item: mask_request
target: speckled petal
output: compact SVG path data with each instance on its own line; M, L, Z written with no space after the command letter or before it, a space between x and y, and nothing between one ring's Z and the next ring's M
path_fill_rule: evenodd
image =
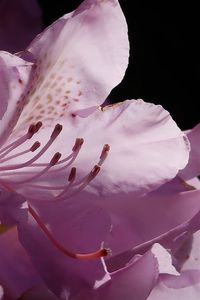
M18 57L7 52L0 51L0 88L1 92L0 97L0 103L2 103L2 106L0 110L0 146L9 135L16 123L20 115L25 103L25 95L29 79L32 64L25 61Z
M73 110L103 103L105 99L113 88L122 80L128 63L129 47L126 22L124 16L117 0L96 1L91 1L85 0L79 8L74 12L63 17L52 25L34 40L28 49L36 58L36 65L35 82L30 92L29 103L23 114L23 118L20 122L42 119L44 123L52 125L52 121L60 120L62 117L70 115Z

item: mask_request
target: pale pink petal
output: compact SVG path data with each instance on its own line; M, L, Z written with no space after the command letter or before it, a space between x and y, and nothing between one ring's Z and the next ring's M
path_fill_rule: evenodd
M24 106L25 102L24 96L26 91L29 79L31 68L31 64L25 61L18 57L7 52L0 51L0 87L1 91L0 98L0 103L2 103L2 107L0 110L0 146L10 134L18 119Z
M73 110L103 103L105 99L113 88L122 80L128 63L129 47L126 21L117 0L96 1L92 1L85 0L81 6L74 12L63 17L53 24L33 41L28 49L36 58L36 82L30 93L29 104L23 113L23 117L20 122L32 120L42 120L46 124L52 125L52 121L60 120L62 117L70 115Z
M187 136L190 142L191 146L191 150L190 154L189 161L185 168L179 173L180 177L184 179L184 180L188 180L199 175L200 175L200 149L199 145L200 137L200 124L199 124L192 129L193 130L188 131Z
M99 159L104 145L107 144L111 147L108 155L102 165L101 171L90 184L89 191L98 195L118 193L127 193L132 192L139 195L156 188L175 176L179 170L183 168L187 162L189 154L189 145L184 135L177 126L168 113L160 106L144 102L141 100L131 100L113 106L107 107L102 111L98 110L86 118L74 117L73 121L67 119L65 124L64 129L51 151L51 155L55 154L57 145L67 153L62 156L68 155L71 151L75 138L82 137L85 141L77 158L74 163L77 168L77 176L80 177L88 174L92 169L94 165L99 163ZM45 133L48 132L44 130L41 140L45 139ZM56 181L58 173L54 178ZM170 160L165 159L170 156Z
M158 262L158 268L159 274L168 274L177 276L180 275L172 264L172 259L170 253L161 246L160 244L156 243L152 246L151 251L156 258L157 258Z
M39 275L36 271L23 247L21 245L18 240L17 230L15 229L11 229L5 233L0 235L0 247L1 251L0 260L0 281L4 289L5 294L7 299L15 299L19 297L22 293L36 285L43 283Z
M90 286L91 288L100 286L110 279L109 275L106 270L103 260L99 258L88 260L83 260L75 259L63 254L47 237L38 225L34 221L30 216L27 223L22 221L19 227L19 236L22 244L31 257L34 264L37 269L50 290L60 297L64 299L64 295L72 296L77 293L81 289ZM47 203L37 204L37 210L40 217L50 230L55 239L61 243L66 248L76 253L87 253L99 250L102 246L102 243L110 229L110 221L108 217L103 211L86 200L81 199L80 201L72 201L66 205L66 203L62 202Z
M184 300L199 300L200 290L200 271L197 276L195 272L192 277L192 273L187 274L183 273L180 277L173 276L170 281L171 285L172 286L168 286L168 285L166 281L167 280L161 279L157 285L153 290L147 300L175 300L179 299ZM187 284L186 284L181 287L178 285L182 284L183 280L186 282L187 280ZM198 276L198 280L197 279Z
M100 195L105 195L121 193L133 193L132 195L140 195L155 189L167 181L176 176L177 172L184 167L187 162L189 154L189 147L188 142L184 135L170 116L162 107L139 100L128 100L117 105L106 107L103 111L98 109L85 118L80 117L77 115L67 119L63 125L63 130L51 147L42 157L40 162L49 162L56 152L61 152L63 158L69 155L72 151L76 138L83 138L84 142L78 155L71 166L64 168L58 172L52 170L47 175L40 178L40 183L47 181L47 184L58 185L65 185L72 166L77 167L77 174L75 183L90 173L94 166L98 164L102 165L101 170L95 178L85 189L93 194ZM52 132L52 128L44 128L37 134L36 139L44 143L48 140ZM100 158L104 145L109 145L110 149L107 156L103 162ZM32 146L32 139L26 147ZM65 199L72 191L70 189ZM170 160L165 159L170 156Z

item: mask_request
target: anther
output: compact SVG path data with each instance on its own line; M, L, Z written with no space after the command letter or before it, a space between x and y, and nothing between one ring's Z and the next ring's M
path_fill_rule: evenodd
M110 145L106 144L105 144L102 150L100 157L100 159L103 159L106 155L107 157L107 155L110 150Z
M27 139L31 139L32 137L36 132L36 126L33 124L31 124L28 129L28 135Z
M97 175L100 171L101 167L99 165L95 165L91 172L89 173L88 178L89 181L93 180Z
M77 138L74 145L72 149L73 152L74 150L74 152L80 149L80 148L84 142L84 139L82 138Z
M30 151L34 152L35 151L40 147L41 143L38 141L37 141L31 146Z
M59 124L57 124L54 129L51 135L51 139L55 139L60 133L62 130L63 126Z
M42 126L43 125L41 121L40 121L36 123L35 128L35 133L39 131L39 130Z
M76 174L76 169L77 168L73 167L70 172L68 179L69 182L71 182L75 180Z
M59 160L61 156L61 153L58 152L56 153L55 154L51 160L49 164L49 165L53 166L56 165Z
M110 149L110 146L107 144L105 144L103 148L100 156L100 161L99 159L98 165L100 165L101 166L107 157L109 153Z

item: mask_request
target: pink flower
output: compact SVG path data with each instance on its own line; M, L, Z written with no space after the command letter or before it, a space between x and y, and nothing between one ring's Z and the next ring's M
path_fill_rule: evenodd
M128 55L129 47L126 22L117 0L85 0L75 11L62 17L37 37L20 57L6 52L0 52L0 126L0 219L3 230L8 230L0 236L0 245L5 251L4 259L0 258L0 280L6 296L15 299L31 288L27 297L45 293L50 297L50 290L60 299L131 299L146 299L162 273L177 275L177 271L172 264L172 259L181 245L185 232L190 235L200 228L197 219L199 207L197 201L199 191L190 191L189 194L172 192L169 199L165 189L174 189L175 182L168 183L187 164L189 156L189 143L186 136L162 107L139 100L128 100L120 104L103 107L101 105L107 97L114 86L121 81L128 63ZM170 214L160 218L168 208L170 202L173 219L171 224ZM11 258L16 268L12 271L8 267ZM159 219L159 228L154 225L154 219ZM143 224L140 217L146 213ZM17 224L17 229L7 229ZM112 250L111 257L108 249ZM149 224L153 224L150 231Z

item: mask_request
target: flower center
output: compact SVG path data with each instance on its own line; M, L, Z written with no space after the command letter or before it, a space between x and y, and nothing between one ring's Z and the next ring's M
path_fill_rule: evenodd
M83 190L98 174L109 152L110 148L109 144L104 145L99 158L98 162L87 175L85 175L82 179L76 180L76 167L71 167L78 155L84 142L83 138L76 138L72 151L69 155L62 159L61 158L61 153L57 152L53 155L48 163L40 163L38 161L55 141L61 132L62 130L62 125L57 124L53 130L46 144L42 147L39 141L34 142L33 144L22 151L18 151L21 146L25 147L28 140L29 140L42 128L42 122L38 122L35 124L30 125L27 133L4 147L0 151L0 187L10 191L14 191L22 189L22 194L24 193L28 201L36 200L31 192L31 196L27 196L24 190L25 187L31 189L51 192L52 196L45 196L44 200L53 201L63 201L75 195ZM74 253L65 248L58 242L39 216L33 207L29 203L28 208L29 212L35 220L43 232L56 248L69 257L77 259L91 259L98 258L108 255L108 249L101 249L95 252L86 254L80 254ZM60 175L61 172L64 172L70 168L67 182L60 185L43 185L38 183L38 179L43 179L47 176L52 174L56 175ZM11 164L11 161L17 158L23 163ZM26 154L34 153L30 159L26 160ZM53 192L56 193L54 196Z

